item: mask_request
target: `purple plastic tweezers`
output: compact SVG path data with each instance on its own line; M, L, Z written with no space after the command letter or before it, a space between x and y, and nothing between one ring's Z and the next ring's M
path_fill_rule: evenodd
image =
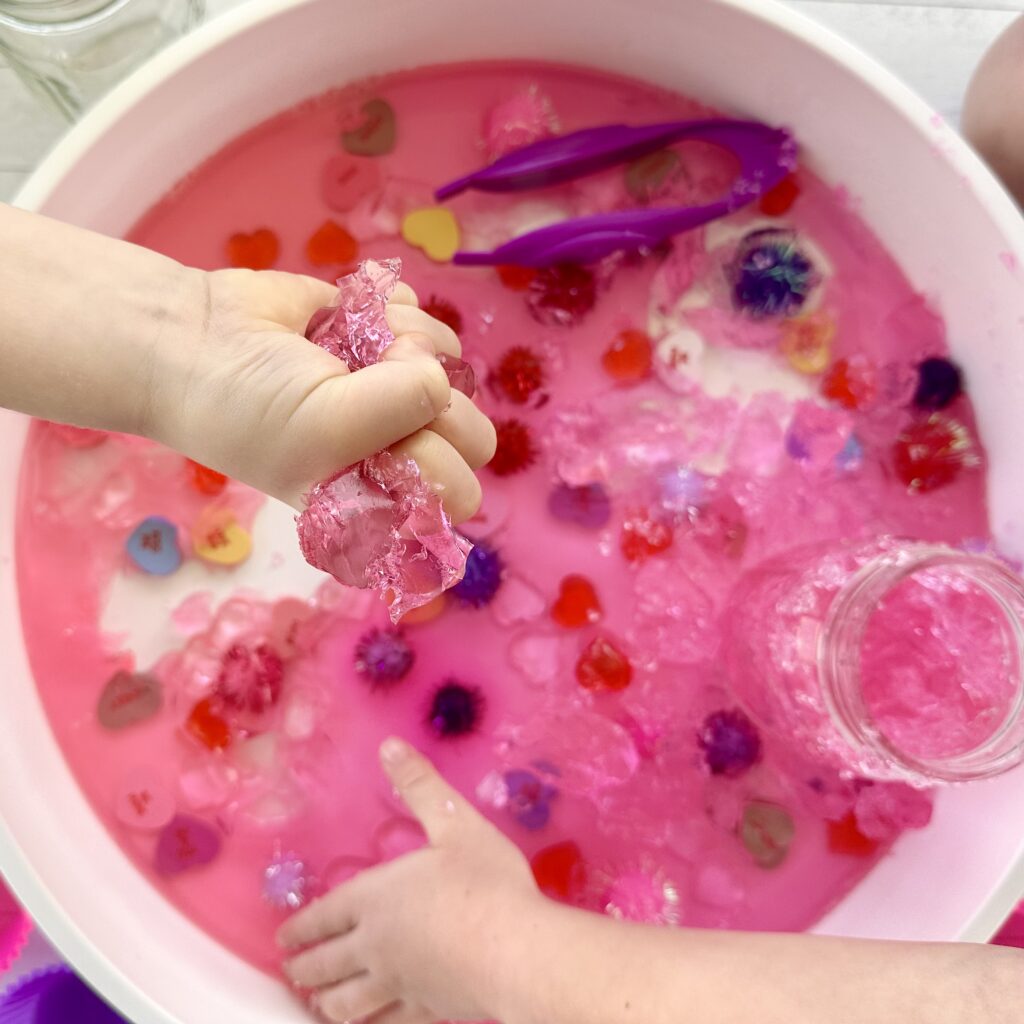
M538 142L506 155L484 168L440 187L435 194L439 202L469 189L499 193L520 191L563 183L643 156L688 138L716 144L734 152L740 161L740 172L726 196L706 205L669 208L639 208L572 219L523 234L489 252L456 252L454 262L460 265L508 264L540 267L562 262L592 263L618 250L652 249L669 237L726 215L750 203L780 182L795 166L796 146L790 133L758 122L718 119L636 126L612 125L596 127Z

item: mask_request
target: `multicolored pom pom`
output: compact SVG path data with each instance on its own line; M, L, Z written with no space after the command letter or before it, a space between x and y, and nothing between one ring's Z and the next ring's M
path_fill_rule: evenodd
M463 578L451 590L451 595L463 604L478 608L485 606L492 601L501 584L503 571L503 563L497 551L478 541L468 555Z
M371 629L361 637L356 646L354 654L354 665L357 672L376 688L386 688L402 680L410 672L415 660L415 655L402 630L393 628Z
M479 688L463 684L455 680L451 679L441 685L433 694L427 716L427 723L432 732L440 739L453 739L471 734L478 728L485 708L485 703L483 695Z
M900 435L894 445L894 464L897 476L913 493L925 493L946 485L956 479L964 467L974 465L978 462L970 434L962 423L937 413L925 419L910 425Z
M762 747L760 736L756 727L744 713L738 709L716 711L706 718L698 733L698 744L703 752L705 763L711 774L735 778L744 774L760 759Z
M762 229L750 233L743 238L729 272L731 280L733 301L736 307L756 319L793 316L800 311L817 279L812 262L798 246L795 233L791 231L772 229Z

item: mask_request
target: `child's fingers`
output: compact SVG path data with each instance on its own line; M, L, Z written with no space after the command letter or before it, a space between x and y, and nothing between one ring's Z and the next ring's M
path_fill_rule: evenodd
M315 1001L317 1008L329 1021L340 1022L357 1021L376 1013L396 1003L393 993L376 976L366 973L322 991L317 994Z
M361 973L365 968L357 952L357 944L353 941L351 932L328 940L283 963L284 972L293 984L302 989L315 989L345 981Z
M431 422L427 428L441 436L456 449L471 469L476 470L487 464L494 455L496 444L495 430L489 418L474 405L472 401L460 392L452 390L450 406Z
M433 1024L436 1017L423 1007L401 1003L386 1008L361 1022L361 1024Z
M438 492L445 510L454 523L459 523L473 516L480 507L482 496L480 485L473 472L455 447L438 434L430 430L420 430L391 447L394 453L414 460L419 468L422 477Z
M309 276L276 271L220 271L216 274L236 275L241 274L252 275L250 313L256 313L303 336L307 325L315 310L333 303L337 293L336 286ZM213 280L216 288L216 275L210 275Z
M461 344L455 332L446 324L436 319L414 305L392 303L387 307L386 318L391 331L397 336L412 332L425 335L432 339L436 353L444 352L454 356L461 356Z
M404 282L398 282L389 301L389 304L395 304L417 306L419 305L418 297L413 288Z
M350 888L347 884L335 889L327 895L315 901L285 922L277 932L277 944L285 949L297 950L349 932L356 926L356 919Z

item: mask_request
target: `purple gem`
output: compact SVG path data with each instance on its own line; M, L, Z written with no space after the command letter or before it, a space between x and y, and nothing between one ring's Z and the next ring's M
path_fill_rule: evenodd
M504 779L508 799L507 808L514 818L524 827L532 831L540 830L548 823L550 816L550 803L557 795L558 791L531 772L523 770L513 770L505 774Z
M816 280L814 269L809 259L797 246L795 234L791 231L772 229L762 229L750 233L742 239L735 261L730 268L733 297L736 307L756 319L780 316L791 316L799 312Z
M503 567L501 559L495 550L479 542L475 543L467 558L463 578L451 590L452 596L464 604L479 608L489 604L494 597L501 584Z
M467 735L477 728L484 709L484 698L479 689L465 685L454 680L448 680L435 691L427 717L428 724L439 739L454 738Z
M923 360L918 367L918 382L912 403L919 409L931 411L941 410L953 402L962 393L962 375L958 367L948 359L936 357Z
M744 713L738 709L716 711L706 718L698 733L698 742L704 754L705 762L711 774L735 778L745 773L759 760L761 752L761 740L756 727Z
M294 910L303 906L311 897L312 879L304 862L293 854L277 854L264 872L263 885L263 898L274 907L284 910Z
M356 671L367 679L375 686L389 686L403 679L411 669L415 659L415 655L405 638L401 630L392 628L371 630L362 636L356 646L354 658Z
M591 529L597 529L606 525L611 517L611 504L608 496L601 484L596 482L576 487L561 483L550 492L548 505L550 513L557 519Z

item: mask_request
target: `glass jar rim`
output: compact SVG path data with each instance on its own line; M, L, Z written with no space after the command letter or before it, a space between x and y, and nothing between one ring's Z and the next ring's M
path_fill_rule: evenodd
M62 17L42 17L43 13L48 11L60 15L59 7L69 0L0 0L0 27L8 28L26 35L57 35L83 31L101 23L128 5L133 0L93 0L86 12ZM34 11L36 16L31 16Z

